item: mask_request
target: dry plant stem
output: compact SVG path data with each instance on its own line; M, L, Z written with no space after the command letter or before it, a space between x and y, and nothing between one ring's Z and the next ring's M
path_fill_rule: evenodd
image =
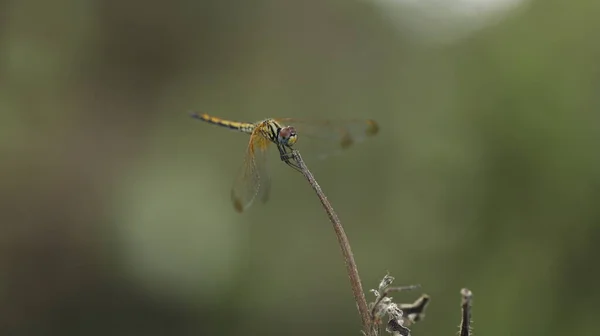
M389 295L389 293L394 292L406 291L415 289L420 287L420 285L410 285L412 286L392 287L386 288L386 290L382 293L377 298L370 313L371 319L371 323L374 323L375 316L375 312L377 308L383 299Z
M462 301L461 299L461 304L462 316L459 335L462 336L469 336L471 333L470 325L471 319L471 304L472 292L466 288L463 288L461 291Z
M372 335L370 311L369 311L363 290L356 263L353 257L349 241L346 235L342 225L337 215L317 182L305 164L299 152L294 149L292 155L300 170L313 188L327 213L332 224L343 254L352 290L362 321L363 330L366 335Z

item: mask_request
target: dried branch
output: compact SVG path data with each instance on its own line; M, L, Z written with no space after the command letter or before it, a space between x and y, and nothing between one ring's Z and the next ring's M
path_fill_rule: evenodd
M410 336L412 331L407 327L423 319L425 310L430 300L428 295L424 294L413 303L407 304L395 304L389 294L395 292L413 290L420 287L420 285L415 285L395 287L389 287L394 280L393 276L387 274L380 282L378 289L371 289L376 298L375 302L370 303L371 313L371 321L374 334L379 334L379 327L384 316L388 316L388 321L386 325L386 331L395 336Z
M420 287L419 285L409 285L411 286L394 287L390 287L386 288L382 291L380 290L380 294L373 305L371 312L372 324L377 316L377 311L379 308L381 302L384 298L388 297L389 293L394 292L413 290ZM407 309L413 307L409 304L405 304ZM401 309L405 314L404 309ZM423 305L423 310L424 309L425 305Z
M459 336L471 336L471 326L470 328L471 320L471 308L472 302L471 300L472 296L472 292L466 288L462 288L461 291L462 300L461 301L462 318L461 322Z
M422 320L425 316L424 312L428 304L429 304L430 298L427 294L423 294L415 302L408 304L399 304L399 308L402 310L406 325L409 326L417 322Z
M374 335L371 325L371 316L367 304L363 290L356 263L354 259L350 244L342 225L336 213L314 177L305 164L300 154L297 150L292 150L291 155L300 171L308 181L317 195L332 224L343 255L352 290L362 322L363 331L366 336Z

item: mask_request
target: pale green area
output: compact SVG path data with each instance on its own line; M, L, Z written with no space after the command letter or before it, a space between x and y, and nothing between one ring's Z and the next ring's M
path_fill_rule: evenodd
M2 335L359 335L359 320L333 230L315 195L301 175L279 162L274 149L271 158L273 189L268 204L255 204L246 214L235 214L229 198L230 187L242 161L248 137L192 120L186 112L198 110L234 120L253 121L269 117L374 118L381 124L381 134L343 154L321 161L305 158L346 227L366 289L374 288L388 270L400 285L419 283L432 300L425 321L413 327L413 335L455 335L459 321L459 289L466 286L474 292L474 331L480 335L598 335L598 290L600 155L598 151L600 110L600 1L535 1L528 9L453 45L435 47L407 38L367 3L347 1L286 2L262 0L249 2L17 1L0 2L0 308ZM393 295L397 301L413 301L420 292Z

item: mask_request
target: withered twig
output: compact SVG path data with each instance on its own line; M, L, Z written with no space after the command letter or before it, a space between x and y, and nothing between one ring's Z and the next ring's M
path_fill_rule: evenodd
M470 326L471 320L471 307L472 303L471 300L472 296L472 292L466 288L461 289L461 294L462 298L461 303L462 316L459 335L462 336L471 336L471 330Z
M336 213L314 177L305 164L300 154L297 150L293 150L291 154L299 169L308 181L317 195L332 224L343 255L352 290L362 322L363 332L367 335L373 335L371 324L371 319L365 296L363 290L356 263L354 259L350 244L342 225Z
M377 298L373 305L371 312L371 322L373 323L375 318L376 312L377 309L382 300L390 294L388 293L395 292L406 291L413 290L420 287L420 285L408 285L410 286L391 287L387 287Z

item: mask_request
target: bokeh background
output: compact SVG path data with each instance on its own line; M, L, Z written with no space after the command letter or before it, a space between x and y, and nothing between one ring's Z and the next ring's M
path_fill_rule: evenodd
M396 277L396 285L421 284L421 290L393 295L397 302L411 302L423 292L433 297L424 321L412 327L413 335L454 335L460 319L460 288L469 287L474 293L473 328L481 335L598 335L600 182L599 126L600 92L600 1L535 0L485 8L494 1L427 1L428 6L416 6L414 1L273 1L12 1L0 1L0 334L15 335L359 335L360 323L334 233L316 196L301 175L279 162L275 149L270 158L273 186L270 200L238 215L230 204L229 193L249 138L188 118L191 109L234 120L255 121L267 117L328 118L373 118L381 124L380 135L325 161L304 157L340 216L352 244L365 289L375 288L387 271Z

